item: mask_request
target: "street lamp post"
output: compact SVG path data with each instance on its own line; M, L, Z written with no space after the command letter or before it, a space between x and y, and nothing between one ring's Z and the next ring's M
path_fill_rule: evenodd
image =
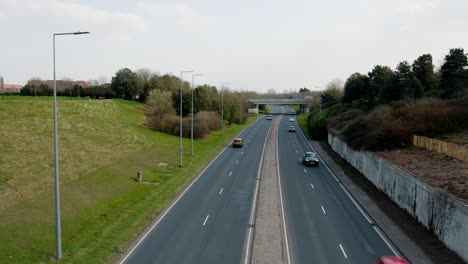
M204 75L200 73L198 74L192 74L191 92L191 155L193 158L193 148L194 150L193 143L193 124L194 116L193 118L194 113L193 108L193 98L194 100L193 93L193 84L194 76L199 76Z
M190 73L194 71L181 71L180 84L180 168L182 168L183 160L183 143L182 138L183 132L182 134L183 129L182 108L182 104L183 96L182 98L183 91L182 86L183 88L183 80L182 78L184 73Z
M224 133L223 135L224 122L224 100L223 102L224 98L224 85L229 84L231 83L227 82L224 82L226 83L222 83L221 88L221 133L223 137Z
M62 35L74 35L89 34L89 32L71 32L67 33L53 33L53 78L54 80L53 85L54 107L54 169L55 191L55 209L56 215L55 219L56 229L56 259L60 260L62 257L61 238L60 205L59 178L58 155L58 142L57 119L57 107L56 84L55 56L55 37Z

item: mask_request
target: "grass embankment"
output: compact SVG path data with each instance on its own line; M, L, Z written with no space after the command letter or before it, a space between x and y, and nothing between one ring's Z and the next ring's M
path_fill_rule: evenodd
M132 241L176 195L191 178L245 126L234 126L224 129L224 138L217 132L211 133L206 140L194 141L195 157L190 156L190 139L184 139L184 167L179 169L179 138L152 131L141 126L145 117L140 110L141 104L117 100L69 100L62 98L59 103L59 143L61 190L63 258L63 263L112 263ZM55 247L54 220L52 110L51 98L42 97L0 101L1 138L0 165L0 207L0 263L52 263ZM144 184L135 183L134 178L139 170L143 171ZM168 167L157 166L161 163L169 163ZM252 117L247 124L254 122Z
M301 114L297 115L297 121L300 127L300 128L303 132L305 136L306 136L308 140L309 138L310 140L311 136L307 122L308 114Z

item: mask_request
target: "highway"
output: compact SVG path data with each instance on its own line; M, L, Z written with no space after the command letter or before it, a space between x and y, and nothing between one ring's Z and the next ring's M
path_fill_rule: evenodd
M149 230L122 259L120 263L245 263L248 248L252 245L249 224L259 168L262 159L265 142L273 122L262 118L255 122L240 135L244 140L244 148L234 149L230 145L212 162L169 208ZM374 263L382 255L397 255L392 247L377 228L352 199L335 176L331 174L321 160L320 167L306 167L301 164L303 152L312 150L299 128L297 121L289 122L290 115L274 115L273 119L280 122L278 134L278 151L279 181L283 206L280 214L284 216L287 255L286 262L290 259L290 263ZM273 107L273 113L290 112L291 108ZM297 133L289 133L287 128L292 124L297 128Z
M248 225L260 162L266 137L273 122L260 119L241 133L240 137L244 139L244 147L234 149L229 145L217 158L193 183L154 225L150 229L123 258L119 263L233 263L237 264L242 263L246 248L249 227Z
M313 151L301 132L297 123L296 117L285 115L282 119L279 127L278 140L279 147L278 152L280 172L280 178L284 203L286 226L292 263L375 263L380 256L387 255L396 255L379 234L377 229L372 223L358 208L340 185L337 179L333 176L321 161L319 167L306 167L300 163L305 151ZM289 133L288 128L292 124L298 129L296 133ZM294 122L289 121L290 116L294 118ZM274 109L281 112L280 108Z

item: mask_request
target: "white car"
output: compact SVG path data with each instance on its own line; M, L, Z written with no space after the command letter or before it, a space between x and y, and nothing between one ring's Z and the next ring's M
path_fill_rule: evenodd
M289 122L294 122L295 121L294 118L289 118Z

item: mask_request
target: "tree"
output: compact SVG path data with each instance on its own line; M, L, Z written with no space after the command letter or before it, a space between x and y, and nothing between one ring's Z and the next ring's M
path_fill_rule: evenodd
M321 99L320 102L322 110L323 109L325 109L334 105L338 103L339 102L332 94L325 92L320 95Z
M326 87L325 92L333 97L337 102L341 101L342 98L344 94L343 86L343 82L341 79L337 78L335 78L328 83Z
M159 116L166 115L175 115L175 110L173 106L172 105L172 94L170 91L152 90L149 93L146 103L151 110L156 114Z
M368 73L369 79L369 88L365 96L371 98L379 95L382 89L384 89L386 85L390 85L390 81L391 83L394 74L392 70L387 66L375 65L371 72Z
M191 92L187 85L184 85L182 97L182 116L185 116L189 114L191 109ZM181 115L180 110L180 90L176 90L178 91L172 94L172 103L174 108L175 108L178 115ZM187 83L188 82L184 82L184 84Z
M135 73L131 71L131 70L127 68L122 68L124 69L119 69L113 78L112 76L111 87L115 94L117 98L123 98L129 100L133 100L141 94L140 88L138 84L138 79Z
M386 81L379 94L379 103L386 103L402 99L406 97L413 98L420 98L423 94L423 90L421 84L415 77L412 71L411 66L407 61L404 61L399 63L396 70L393 75L390 79Z
M413 62L412 69L415 77L421 84L424 93L426 93L434 90L435 88L435 82L434 67L431 54L424 54L419 57Z
M466 75L467 70L463 68L468 66L468 61L463 49L461 48L457 48L455 49L451 49L448 55L445 56L445 61L441 68L440 90L442 98L452 98L457 96L462 93L466 83L467 73Z
M350 103L356 100L358 100L365 96L366 96L367 91L369 88L369 79L367 76L357 72L353 74L346 80L346 82L344 86L344 94L342 100L345 103Z

